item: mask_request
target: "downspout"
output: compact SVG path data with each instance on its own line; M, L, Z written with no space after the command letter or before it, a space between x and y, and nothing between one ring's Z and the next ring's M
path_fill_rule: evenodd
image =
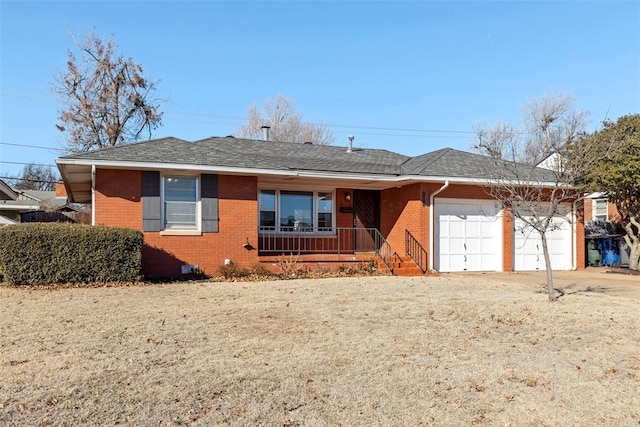
M577 250L578 246L577 237L577 216L576 212L578 200L574 200L572 207L572 245L573 247L572 252L573 256L572 257L572 270L577 270Z
M91 174L91 204L92 208L91 217L91 225L94 226L96 225L96 215L95 192L95 182L96 168L95 164L92 165Z
M435 196L445 190L449 185L449 181L446 179L444 185L430 195L430 209L429 213L430 221L430 230L429 234L430 238L429 265L429 269L434 271L434 261L435 241L434 237L435 231L434 201Z

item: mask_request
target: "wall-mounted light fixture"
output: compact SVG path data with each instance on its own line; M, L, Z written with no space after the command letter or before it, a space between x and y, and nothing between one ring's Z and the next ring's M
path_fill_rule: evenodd
M345 191L344 196L345 201L350 202L351 200L351 194L350 192L346 192Z
M254 248L249 242L249 240L247 236L246 241L243 245L243 247L247 250L253 250Z

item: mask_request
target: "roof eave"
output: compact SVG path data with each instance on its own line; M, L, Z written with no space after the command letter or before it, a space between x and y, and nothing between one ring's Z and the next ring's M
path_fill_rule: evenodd
M129 162L97 160L73 159L59 158L56 162L61 172L70 202L86 203L91 201L91 171L93 167L102 168L137 170L179 171L208 172L221 174L238 175L302 178L321 180L338 180L350 182L370 182L372 186L381 189L413 183L441 183L447 181L453 184L494 186L499 184L495 179L446 176L432 176L379 174L302 170L285 170L220 166L173 163ZM557 187L557 183L547 182L521 182L517 184L547 187L551 188Z
M18 195L12 188L3 181L0 178L0 193L2 196L1 198L0 196L0 200L13 200L17 199Z
M0 201L0 209L10 211L17 211L36 210L40 208L40 204L23 204L15 203L15 201Z

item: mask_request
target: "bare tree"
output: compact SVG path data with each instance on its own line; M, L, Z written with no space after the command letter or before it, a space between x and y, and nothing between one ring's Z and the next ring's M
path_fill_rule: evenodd
M589 113L577 108L574 99L571 95L560 95L544 96L538 99L532 99L523 110L523 132L527 135L524 154L529 163L536 165L554 153L563 154L568 146L583 134L587 124Z
M531 100L522 111L522 124L517 127L501 122L491 125L479 125L474 127L477 139L472 148L478 152L499 159L503 158L521 163L537 165L552 155L564 155L567 146L573 142L583 134L588 120L588 113L575 107L574 99L569 95L551 95Z
M505 150L513 146L514 139L516 136L517 131L512 126L503 122L499 122L493 126L481 125L474 126L474 130L478 139L477 143L473 145L473 149L489 156L495 159L501 159L506 155Z
M262 127L270 126L270 139L275 141L304 143L309 142L321 145L331 145L334 139L333 132L326 125L303 122L302 116L295 111L295 102L291 99L278 94L275 98L265 100L261 111L256 104L249 108L248 112L247 123L238 128L237 133L241 138L262 139Z
M56 124L57 128L66 134L66 148L68 152L78 152L122 144L138 140L145 136L151 138L153 130L161 125L162 114L159 110L159 99L153 97L158 83L144 78L142 67L130 58L125 60L121 55L116 54L116 45L113 40L104 41L94 34L89 34L76 44L80 54L79 59L69 50L65 70L55 76L52 85L52 91L58 95L63 106L59 116L60 123Z
M501 203L506 214L511 216L514 226L519 225L514 231L526 234L535 233L539 235L545 260L549 301L557 301L557 295L553 285L553 271L548 244L548 235L566 223L567 210L583 198L583 194L575 184L575 180L589 164L586 157L569 163L563 160L567 149L583 132L586 122L587 113L576 108L570 96L554 96L532 101L524 111L522 129L519 133L502 124L484 129L480 128L475 130L479 141L475 146L477 150L494 158L487 176L491 177L488 192ZM545 159L544 167L538 166Z
M56 172L54 172L53 168L41 165L29 164L24 166L20 176L16 181L14 188L22 190L36 190L51 191L55 189L55 183L59 178Z

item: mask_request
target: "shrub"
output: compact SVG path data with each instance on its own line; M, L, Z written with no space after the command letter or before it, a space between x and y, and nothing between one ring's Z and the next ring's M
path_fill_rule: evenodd
M27 223L5 226L0 229L0 268L7 283L31 285L37 284L82 283L134 282L141 279L141 257L143 242L143 236L141 232L129 229L61 223Z
M218 273L226 280L231 280L243 278L248 277L251 273L249 270L232 262L227 264L221 265L218 269Z
M272 272L267 268L263 265L259 263L257 263L252 267L251 271L251 275L257 278L270 278L274 276L274 273Z
M337 270L338 276L368 276L377 275L381 274L377 267L376 263L373 259L368 261L360 262L355 264L345 265L340 265Z
M298 257L291 255L287 256L283 255L278 258L278 267L281 269L283 278L303 278L307 276L310 270L309 267L302 263L300 263Z

